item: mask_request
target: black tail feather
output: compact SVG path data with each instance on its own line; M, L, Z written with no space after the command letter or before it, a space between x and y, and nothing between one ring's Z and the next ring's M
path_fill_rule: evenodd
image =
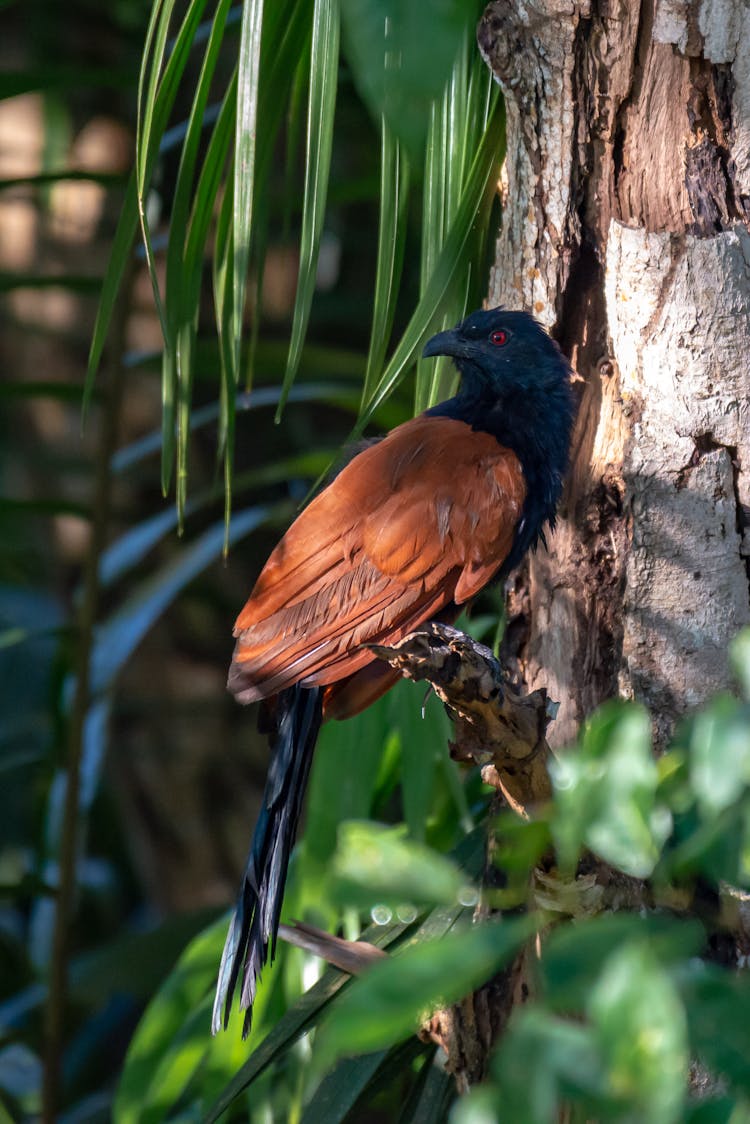
M214 1034L227 1025L233 996L242 970L241 1006L246 1012L242 1037L249 1033L258 978L266 961L274 958L289 857L295 838L314 749L322 718L322 692L318 689L305 689L297 685L279 693L274 726L270 739L272 755L260 814L254 833L239 898L231 920L220 966L211 1028Z

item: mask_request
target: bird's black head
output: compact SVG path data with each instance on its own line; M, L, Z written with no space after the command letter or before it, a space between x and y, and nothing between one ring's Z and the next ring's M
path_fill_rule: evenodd
M513 449L521 462L527 482L527 501L519 550L534 544L545 521L554 522L554 511L562 489L562 479L567 467L574 411L570 366L555 342L529 313L498 308L473 312L458 325L431 338L423 350L424 357L443 355L452 357L462 377L458 395L427 412L452 417L494 435L501 445ZM514 547L514 562L518 552Z
M452 356L461 374L464 391L479 397L504 397L513 392L533 393L539 389L570 383L570 369L556 344L540 324L526 312L497 309L475 311L453 329L439 333L427 342L423 353L425 357L443 355Z

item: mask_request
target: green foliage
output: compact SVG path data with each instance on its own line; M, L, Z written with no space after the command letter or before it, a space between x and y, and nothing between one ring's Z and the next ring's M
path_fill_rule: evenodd
M238 588L216 564L229 541L261 539L251 570L314 478L322 474L346 432L393 425L409 412L402 386L426 338L480 301L504 131L503 108L470 38L476 5L341 1L342 53L336 2L300 0L244 4L156 1L140 66L136 168L127 186L106 275L3 273L5 290L62 288L77 299L100 292L85 395L90 413L113 408L93 382L111 323L121 339L139 228L165 342L161 355L114 355L129 381L161 377L161 426L109 456L118 497L111 545L93 558L103 594L91 646L80 648L74 574L49 559L49 517L90 518L93 471L88 451L75 466L9 426L2 467L33 461L43 494L12 496L2 506L0 625L2 779L0 1112L19 1120L39 1114L40 1006L45 1002L75 668L88 659L92 673L81 764L79 902L72 934L63 1119L133 1121L251 1119L353 1120L363 1110L414 1124L454 1121L592 1119L711 1122L749 1119L748 982L712 960L711 943L744 905L750 863L750 633L738 637L731 656L746 701L720 697L686 723L664 755L654 760L646 716L638 707L613 704L592 717L579 741L554 769L554 800L529 823L501 816L494 855L500 883L487 900L514 915L471 924L483 868L486 797L475 774L464 779L446 752L450 724L434 699L421 716L418 691L404 684L352 722L324 728L311 779L305 832L293 860L284 912L387 948L389 958L355 982L296 949L280 948L260 987L250 1041L242 1043L236 1014L227 1034L209 1038L210 1005L226 919L144 917L124 814L115 807L103 764L111 740L115 767L129 716L127 683L145 641L176 631L163 670L188 663L190 649L227 632ZM536 929L541 929L532 1000L516 1013L494 1057L489 1083L455 1105L455 1084L413 1032L421 1017L501 972ZM359 218L352 256L374 275L373 299L329 298L315 286L324 226L343 227L341 199L365 202L378 236L363 250L366 222ZM293 230L303 248L287 331L263 314L263 262L281 230ZM595 915L598 899L572 877L593 855L627 877L647 878L648 912ZM135 72L51 65L12 75L2 96L38 89L56 98L94 82L109 88L135 87ZM77 406L83 390L44 371L46 382L14 380L2 386L3 401ZM417 364L411 396L419 409L446 393L454 376L448 364ZM698 1106L686 1100L686 1069L692 1058L723 1079L722 1091ZM39 175L4 179L0 188L43 190L82 174L47 166ZM158 668L152 719L166 729L169 753L181 753ZM121 1L115 19L120 30L145 24L145 7ZM285 406L290 439L271 438L268 409ZM555 862L558 873L530 900L531 872ZM176 511L155 509L153 497L175 479ZM352 138L381 157L353 172ZM357 107L350 78L371 110L371 126ZM115 187L123 178L91 173L90 181Z
M339 67L340 5L332 0L290 0L266 6L259 0L243 5L239 57L212 125L209 98L229 25L227 4L219 3L204 36L199 22L206 0L190 3L168 51L168 31L174 21L174 2L158 0L152 12L140 76L136 176L131 182L107 275L89 360L89 386L98 365L118 288L124 278L138 219L164 338L162 396L162 488L167 491L177 461L176 498L181 523L187 505L188 441L203 261L212 251L214 310L221 359L220 442L229 517L234 461L235 397L244 365L248 388L253 376L262 275L269 230L272 155L287 107L289 134L295 136L302 105L298 77L307 69L306 131L299 267L289 349L279 405L279 417L297 374L312 307L331 168ZM502 146L502 117L489 75L474 48L469 52L468 29L477 15L473 2L455 0L449 5L350 3L345 8L347 59L382 134L380 221L374 306L361 429L407 371L430 329L458 319L480 297L490 210ZM203 38L206 44L187 122L181 128L181 154L169 229L164 291L160 282L148 207L159 150L190 54ZM387 365L385 356L398 298L406 230L408 191L405 145L416 158L425 144L421 299ZM246 337L246 288L251 265L256 269L258 295L249 347ZM425 392L423 368L417 399L434 398L438 383ZM424 20L431 21L431 52L424 52ZM201 160L201 139L210 136Z
M662 846L671 829L670 812L658 798L658 769L652 753L649 717L644 709L612 703L602 708L586 722L579 747L556 760L550 767L556 798L557 816L551 821L551 830L563 869L573 872L583 845L634 877L646 877L652 873Z
M457 866L431 848L409 840L406 826L388 827L361 821L350 821L340 824L338 845L332 866L336 894L349 904L370 905L376 900L380 909L384 903L394 910L402 903L423 905L429 903L454 904L471 889Z
M398 955L376 964L347 988L321 1031L320 1063L325 1066L338 1056L357 1054L389 1046L416 1032L421 1021L437 1008L456 1002L486 981L504 966L534 931L536 922L532 916L520 919L496 921L465 927L429 939L414 937Z
M455 59L456 45L464 39L478 16L478 6L458 0L426 6L419 0L343 0L342 8L347 49L357 85L376 119L382 113L390 130L396 135L412 156L421 157L434 104L439 102ZM429 40L429 52L424 49Z
M309 1119L344 1120L380 1088L394 1070L411 1075L409 1102L415 1120L432 1086L427 1055L403 1054L420 1022L438 1007L455 1002L502 970L535 932L541 932L541 955L532 968L532 1000L516 1010L493 1058L490 1083L455 1105L450 1122L512 1119L523 1124L552 1124L566 1108L574 1119L662 1122L745 1119L750 1101L750 1046L747 1029L748 981L709 960L707 934L723 923L719 914L698 919L666 910L601 913L602 901L564 888L584 851L593 852L622 874L651 877L643 900L687 903L697 876L711 879L713 893L727 895L702 850L725 847L735 827L704 796L702 732L716 711L731 718L732 745L750 737L750 716L742 704L720 700L690 718L660 761L653 758L648 722L640 706L612 702L591 717L578 744L559 758L572 764L555 768L553 802L533 821L518 821L507 813L498 821L495 861L507 879L516 908L534 868L553 844L562 875L557 906L552 881L545 882L545 916L533 912L471 924L469 891L480 854L460 846L451 861L397 828L357 821L342 825L329 867L333 877L318 883L316 895L352 904L382 918L399 917L397 926L377 925L364 938L386 943L393 954L344 987L341 975L331 972L288 1012L289 1027L320 1025L308 1078ZM274 1030L224 1091L215 1112L253 1084L271 1062L280 1065L291 1038ZM687 1099L688 1066L694 1059L724 1081L724 1093L698 1108ZM750 810L750 786L741 752L724 760L722 743L719 753L734 779L725 790L745 816ZM447 1096L426 1120L447 1120L453 1095ZM436 906L417 926L412 904ZM674 861L689 850L694 865ZM369 766L370 786L376 770L374 753ZM348 806L362 809L366 801L358 797ZM505 905L508 889L497 892Z

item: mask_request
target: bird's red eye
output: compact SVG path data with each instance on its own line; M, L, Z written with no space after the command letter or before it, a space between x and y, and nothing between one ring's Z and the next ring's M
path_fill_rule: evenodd
M492 332L489 338L491 343L496 346L504 346L508 340L508 334L504 329L499 329Z

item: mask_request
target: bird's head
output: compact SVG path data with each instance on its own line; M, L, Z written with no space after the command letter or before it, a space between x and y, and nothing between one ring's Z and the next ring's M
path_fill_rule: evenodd
M570 382L570 367L556 344L541 325L528 313L498 308L473 312L454 328L435 335L427 343L423 352L424 357L444 355L452 357L462 376L463 389L474 396L504 399L514 392L529 393L549 391Z

